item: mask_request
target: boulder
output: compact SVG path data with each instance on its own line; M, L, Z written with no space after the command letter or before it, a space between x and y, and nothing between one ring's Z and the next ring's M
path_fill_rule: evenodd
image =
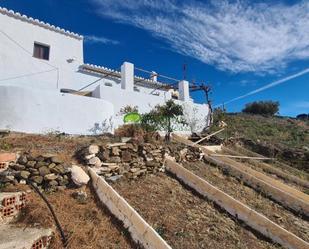
M71 177L73 182L78 186L86 185L90 179L90 177L85 172L82 168L76 165L73 165L71 171Z

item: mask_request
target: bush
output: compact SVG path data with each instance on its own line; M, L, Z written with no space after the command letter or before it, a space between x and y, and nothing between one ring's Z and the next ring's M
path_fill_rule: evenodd
M147 131L157 131L162 130L166 131L166 140L169 141L170 139L170 135L173 130L172 122L183 123L185 122L180 118L179 117L183 115L183 109L181 105L176 104L173 100L168 100L165 104L160 106L160 105L155 106L155 108L148 113L142 115L141 122L142 127Z
M309 120L309 114L300 114L296 116L297 119L307 121L305 120Z
M259 102L254 102L246 104L245 108L242 111L242 112L252 114L256 114L268 116L272 116L279 112L279 102L271 101L257 101Z

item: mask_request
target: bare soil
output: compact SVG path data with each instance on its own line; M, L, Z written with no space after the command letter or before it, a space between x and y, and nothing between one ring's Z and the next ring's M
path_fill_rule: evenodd
M190 170L197 175L203 178L226 193L257 211L284 228L298 236L309 243L309 223L305 220L281 206L281 205L265 197L251 188L238 181L236 178L226 175L219 169L213 166L211 166L203 162L197 162L193 163L183 163L184 167Z
M263 248L281 248L267 241L259 235L256 234L242 224L234 220L226 213L215 207L213 203L206 200L190 190L186 188L173 178L161 172L159 175L151 175L132 181L123 180L112 185L142 216L168 243L171 247L176 249L225 248L248 248L252 249Z

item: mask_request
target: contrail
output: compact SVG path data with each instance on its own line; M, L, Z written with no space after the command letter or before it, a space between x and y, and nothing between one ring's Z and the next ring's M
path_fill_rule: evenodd
M260 92L278 85L290 80L296 78L305 74L309 73L309 68L307 68L295 74L288 76L284 78L270 83L264 86L240 96L232 99L226 102L223 103L226 104L227 104L235 101L246 97ZM213 107L218 107L224 104L219 104Z

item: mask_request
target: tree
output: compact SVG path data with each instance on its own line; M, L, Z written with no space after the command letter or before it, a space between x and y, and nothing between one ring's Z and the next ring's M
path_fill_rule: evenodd
M242 111L242 112L252 114L258 114L268 116L272 116L279 112L279 102L275 101L255 101L257 102L248 103Z
M180 105L176 104L173 100L169 100L163 105L158 105L152 110L150 112L143 115L142 116L141 124L147 131L151 131L164 130L166 133L166 141L170 141L170 135L173 130L172 122L182 123L186 123L180 118L179 117L183 115L183 107Z
M302 120L307 121L305 120L309 120L309 114L307 114L303 113L305 114L300 114L296 116L296 119Z

